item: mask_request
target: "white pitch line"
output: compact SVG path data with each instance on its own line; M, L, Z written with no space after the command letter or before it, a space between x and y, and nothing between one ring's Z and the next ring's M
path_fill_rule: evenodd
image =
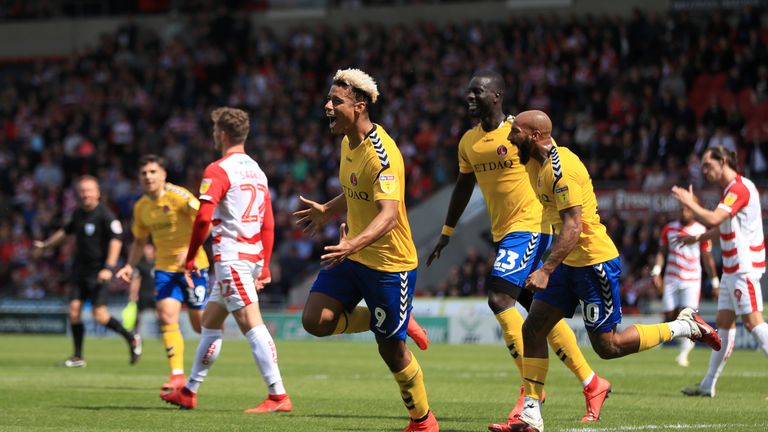
M606 428L584 428L564 429L563 432L597 432L620 431L668 430L708 429L741 426L745 426L740 424L667 424L665 425L653 425L631 426L625 426Z

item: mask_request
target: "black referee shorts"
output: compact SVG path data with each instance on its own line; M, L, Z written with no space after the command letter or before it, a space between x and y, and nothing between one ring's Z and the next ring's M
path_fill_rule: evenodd
M70 288L69 299L70 301L77 300L85 301L90 299L93 306L105 305L107 303L108 291L108 283L99 283L96 275L89 275L85 276L79 276L72 279Z

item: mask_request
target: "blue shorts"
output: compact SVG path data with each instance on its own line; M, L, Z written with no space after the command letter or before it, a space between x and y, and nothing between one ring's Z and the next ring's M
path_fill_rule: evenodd
M406 336L407 324L409 319L417 274L417 269L404 272L381 272L346 258L342 263L330 269L321 270L310 291L325 294L341 302L347 311L352 311L363 298L371 312L370 328L377 336L387 339L405 340Z
M574 267L562 264L551 274L546 290L538 292L534 295L534 299L542 301L562 310L564 315L569 318L573 316L577 304L581 303L583 319L587 330L593 333L603 333L612 331L621 321L621 307L619 290L621 269L619 258L615 258L606 262L584 267Z
M186 303L189 309L204 309L209 297L207 269L202 269L198 278L193 272L192 278L195 285L195 289L189 288L182 272L171 272L156 270L155 275L156 299L158 301L168 298L172 298L177 300L182 303Z
M541 261L544 254L550 247L552 235L533 232L513 232L506 235L499 243L497 249L497 255L490 274L503 279L518 287L524 287L528 276L542 265Z

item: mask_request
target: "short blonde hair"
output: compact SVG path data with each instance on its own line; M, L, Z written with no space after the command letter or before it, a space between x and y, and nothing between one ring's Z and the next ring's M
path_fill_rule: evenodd
M229 135L230 139L236 143L240 143L244 142L248 135L250 128L248 114L244 111L239 109L228 107L222 107L214 110L211 114L211 118L215 126Z
M350 69L338 70L334 76L333 81L334 85L343 85L351 87L355 91L361 93L368 98L371 104L375 104L378 98L379 94L376 82L371 76L359 69L350 68Z

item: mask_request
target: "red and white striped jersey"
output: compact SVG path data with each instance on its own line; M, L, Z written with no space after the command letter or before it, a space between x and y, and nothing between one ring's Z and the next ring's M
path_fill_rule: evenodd
M210 202L216 206L212 221L212 247L215 261L243 260L253 262L260 262L264 257L261 235L266 203L270 199L266 176L256 161L244 153L238 152L231 152L206 167L200 187L200 200Z
M724 274L739 273L765 273L765 249L761 209L758 192L753 182L739 175L730 182L725 189L718 207L728 212L731 216L719 225Z
M707 240L697 243L686 245L673 242L677 237L688 235L695 236L703 234L707 231L706 227L700 223L695 221L685 226L678 221L672 221L664 226L661 235L660 244L668 248L668 253L666 259L666 266L665 279L672 278L683 281L697 281L701 280L702 271L701 258L701 252L707 251L711 251L712 247L711 241Z

